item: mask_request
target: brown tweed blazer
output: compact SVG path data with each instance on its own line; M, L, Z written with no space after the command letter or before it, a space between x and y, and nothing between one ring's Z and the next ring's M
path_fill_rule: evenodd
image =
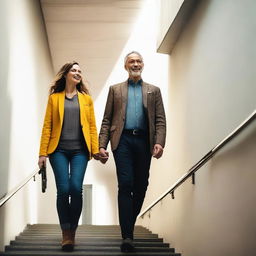
M99 135L99 146L106 149L109 141L109 139L111 143L111 148L113 152L117 147L124 127L126 111L127 100L128 92L128 80L125 82L110 86L104 114L102 122L101 129ZM165 146L166 132L166 120L164 108L161 93L159 88L153 85L143 82L142 81L143 102L144 108L148 121L149 136L151 151L151 153L155 144L159 144L163 147Z

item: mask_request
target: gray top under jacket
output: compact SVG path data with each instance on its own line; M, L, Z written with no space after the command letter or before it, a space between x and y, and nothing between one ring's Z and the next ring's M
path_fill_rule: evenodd
M64 118L63 123L62 130L59 143L58 145L58 149L69 150L78 150L85 149L85 143L82 132L80 121L80 109L79 107L78 96L76 95L71 98L69 98L65 97L64 110Z

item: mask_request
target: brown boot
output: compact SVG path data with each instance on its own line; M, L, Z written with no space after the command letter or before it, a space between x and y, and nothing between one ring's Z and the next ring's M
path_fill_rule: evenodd
M74 244L71 238L71 231L69 230L62 230L62 236L63 238L61 246L62 244L62 250L65 251L72 251L74 247Z
M73 244L74 246L75 244L75 238L76 230L70 230L70 234L71 236L70 237Z

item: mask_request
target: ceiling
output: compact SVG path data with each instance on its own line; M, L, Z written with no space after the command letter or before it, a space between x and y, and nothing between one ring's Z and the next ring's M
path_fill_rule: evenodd
M104 85L129 37L138 14L142 7L144 0L41 0L41 4L43 12L53 64L55 74L64 63L74 60L79 62L83 72L84 77L89 81L91 94L96 97Z

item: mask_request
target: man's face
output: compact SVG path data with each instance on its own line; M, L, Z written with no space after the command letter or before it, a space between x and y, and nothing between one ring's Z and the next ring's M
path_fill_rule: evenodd
M127 59L125 64L125 68L129 74L129 77L133 78L138 77L140 77L143 69L144 65L142 58L138 55L134 53L130 55L129 55Z

